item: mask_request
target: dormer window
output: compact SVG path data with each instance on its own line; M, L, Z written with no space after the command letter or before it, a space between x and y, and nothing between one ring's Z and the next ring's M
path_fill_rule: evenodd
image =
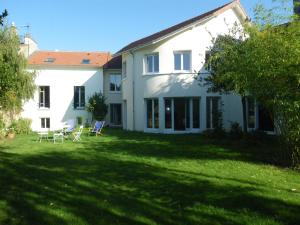
M55 58L53 58L49 57L51 58L46 58L44 61L44 62L49 63L53 63L55 60Z
M90 64L90 59L83 59L82 62L82 64Z

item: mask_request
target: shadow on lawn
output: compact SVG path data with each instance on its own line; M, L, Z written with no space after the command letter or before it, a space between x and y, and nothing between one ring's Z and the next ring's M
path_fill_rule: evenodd
M0 214L0 224L15 224L117 224L243 224L249 222L255 223L255 217L260 222L264 220L271 223L273 218L284 224L296 224L300 221L299 205L286 204L282 201L255 195L256 188L249 186L245 187L230 185L220 182L214 183L205 178L205 173L200 177L194 177L188 173L179 175L178 171L173 171L156 166L148 165L144 163L132 162L109 157L100 150L88 153L79 148L77 153L56 152L40 155L21 157L17 155L0 152L0 202L5 201L5 206L0 204L0 212L3 211L7 216L2 219ZM93 143L95 148L101 149L103 143Z

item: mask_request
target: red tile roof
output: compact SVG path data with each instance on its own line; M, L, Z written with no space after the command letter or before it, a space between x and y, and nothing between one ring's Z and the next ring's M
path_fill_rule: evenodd
M105 69L122 69L122 57L121 55L113 58L109 61L102 67Z
M176 31L186 27L200 20L202 20L213 15L215 15L219 14L223 12L234 5L235 3L239 3L239 0L235 0L215 9L198 16L188 20L161 31L131 43L120 50L116 53L116 55L121 54L119 53L125 52L138 47L145 45Z
M112 57L110 53L108 52L71 52L49 51L37 51L30 56L28 60L29 61L29 65L50 66L70 66L91 67L103 67Z

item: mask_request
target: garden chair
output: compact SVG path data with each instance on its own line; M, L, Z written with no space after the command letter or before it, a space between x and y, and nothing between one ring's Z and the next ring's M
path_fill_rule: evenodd
M63 133L65 137L69 137L67 136L72 133L75 129L76 128L76 124L74 119L69 119L71 120L68 120L65 124L64 128Z
M97 136L98 134L101 135L102 128L104 127L105 121L96 121L94 125L94 128L90 129L89 135L90 134L95 134Z
M81 136L83 129L83 125L81 125L78 131L73 133L74 138L73 141L73 142L77 142L81 140Z

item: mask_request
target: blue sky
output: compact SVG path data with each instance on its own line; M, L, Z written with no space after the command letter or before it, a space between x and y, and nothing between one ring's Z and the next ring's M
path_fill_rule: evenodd
M32 0L0 0L1 10L7 9L9 13L8 23L14 22L19 28L21 34L27 30L20 26L30 24L29 31L39 45L40 49L47 50L102 51L108 51L115 52L129 43L143 37L151 34L185 20L201 14L229 2L229 0L208 0L204 1L198 0L83 0L44 0L40 1ZM261 2L269 7L273 0L241 0L242 3L249 15L252 16L253 8L257 2Z

